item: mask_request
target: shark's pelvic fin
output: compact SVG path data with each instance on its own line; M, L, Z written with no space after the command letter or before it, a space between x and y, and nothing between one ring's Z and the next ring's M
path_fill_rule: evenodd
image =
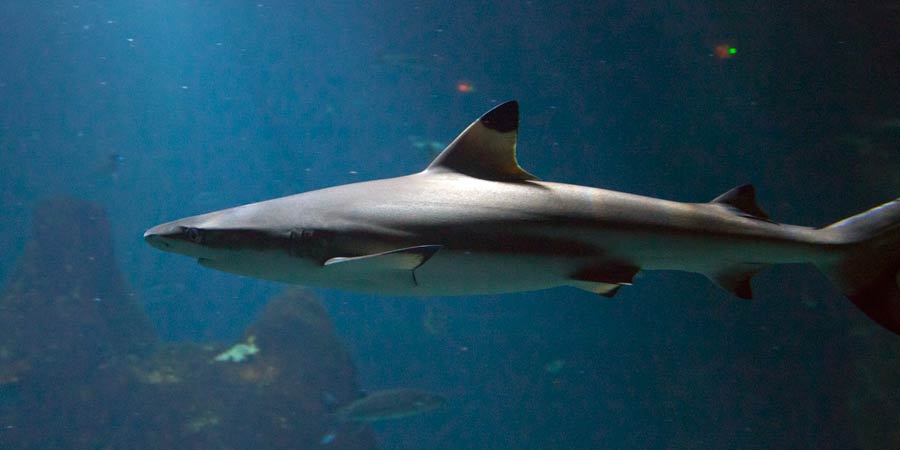
M723 289L742 299L752 299L753 295L750 280L759 272L764 269L768 265L747 263L734 266L712 273L706 273L707 277Z
M601 283L593 282L576 282L571 283L573 287L604 296L609 298L614 297L622 285L618 284Z
M776 223L769 218L767 213L763 211L757 203L756 199L754 186L750 184L745 184L736 187L715 198L710 203L723 205L741 216L761 220L768 222Z
M631 285L634 277L640 270L640 268L629 264L617 263L606 263L587 267L577 272L571 276L571 286L608 297L613 297L622 285Z
M478 178L499 181L516 181L537 180L537 178L520 167L516 159L516 147L519 117L519 110L517 101L509 101L492 109L470 125L450 144L442 151L428 167L425 172L451 171Z

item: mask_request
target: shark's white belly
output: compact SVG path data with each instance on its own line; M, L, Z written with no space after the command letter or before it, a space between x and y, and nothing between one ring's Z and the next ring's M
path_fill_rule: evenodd
M350 274L333 270L329 267L322 267L318 274L306 273L304 277L289 281L293 283L384 295L421 296L439 296L472 295L541 290L569 284L567 275L574 270L571 261L539 255L492 254L441 250L420 267L412 271L363 272Z

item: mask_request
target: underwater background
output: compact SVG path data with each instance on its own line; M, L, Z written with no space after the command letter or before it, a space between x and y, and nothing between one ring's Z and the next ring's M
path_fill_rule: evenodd
M754 278L755 301L736 300L699 275L650 271L610 300L573 289L461 298L389 298L327 290L293 291L283 285L216 272L146 245L141 234L154 224L227 207L339 184L418 172L469 123L498 103L515 98L521 106L518 158L523 168L544 179L684 201L706 201L737 185L752 181L763 209L780 222L821 226L900 196L900 4L895 0L858 2L704 1L441 2L66 0L5 0L0 8L0 290L0 448L691 449L851 449L900 448L900 339L869 321L815 270L804 266L775 266ZM336 439L320 439L330 410L357 393L410 386L441 394L447 403L432 412L338 432ZM216 353L259 335L258 366L212 362ZM301 333L285 317L324 332ZM115 299L133 309L97 310ZM109 295L77 292L65 286L86 286ZM68 412L79 420L55 426ZM292 396L310 385L316 393ZM221 386L199 393L192 386Z

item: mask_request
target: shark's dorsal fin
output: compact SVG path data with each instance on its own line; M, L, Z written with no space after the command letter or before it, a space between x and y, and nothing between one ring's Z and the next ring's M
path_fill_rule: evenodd
M499 181L514 181L537 180L535 176L527 172L518 165L516 158L516 147L519 117L519 110L517 101L509 101L490 110L468 127L438 155L426 169L424 173L450 171L478 178Z
M767 213L763 211L757 203L755 195L755 189L753 185L749 184L745 184L736 187L713 199L710 203L723 205L728 207L745 217L761 220L774 223L769 217Z

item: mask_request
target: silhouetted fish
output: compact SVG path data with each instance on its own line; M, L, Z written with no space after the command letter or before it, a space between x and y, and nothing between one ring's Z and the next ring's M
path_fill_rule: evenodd
M338 428L346 428L340 424L358 424L357 432L364 428L364 424L387 420L407 417L430 411L443 405L447 401L442 396L423 390L404 388L377 390L338 409L332 416L337 423L334 429L323 436L319 441L319 445L327 445L335 441L338 435ZM326 393L328 400L333 400L332 396Z
M423 413L437 408L443 405L446 401L442 396L429 392L417 389L400 388L377 391L373 392L338 409L334 415L339 422L373 422L406 417Z

